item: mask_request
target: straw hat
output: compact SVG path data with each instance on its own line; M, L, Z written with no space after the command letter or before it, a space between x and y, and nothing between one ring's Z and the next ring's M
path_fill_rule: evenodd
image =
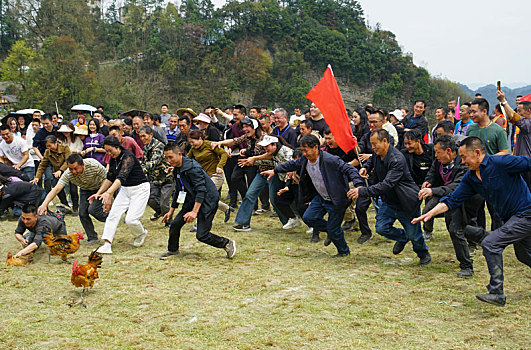
M88 126L84 125L82 125L75 127L75 129L74 134L79 135L83 135L87 136L89 135Z

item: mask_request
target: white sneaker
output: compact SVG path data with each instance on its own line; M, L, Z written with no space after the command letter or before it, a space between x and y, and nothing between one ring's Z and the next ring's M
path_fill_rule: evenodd
M133 243L134 246L137 247L141 247L143 244L147 235L148 231L146 230L144 230L144 233L136 237Z
M283 229L288 230L286 229L291 229L297 227L301 225L300 221L296 218L295 219L291 218L290 218L287 223L283 226Z
M104 254L112 254L112 251L111 244L107 242L105 244L96 249L96 252Z
M313 234L313 228L311 227L305 232L308 234Z

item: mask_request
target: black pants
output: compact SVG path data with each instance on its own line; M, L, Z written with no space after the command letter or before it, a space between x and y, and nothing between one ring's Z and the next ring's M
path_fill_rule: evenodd
M107 217L108 213L103 211L103 206L101 200L95 200L89 205L88 198L92 195L98 192L95 190L86 190L80 189L79 217L84 230L87 235L88 240L94 240L98 238L98 236L94 229L94 225L90 216L91 215L99 221L104 223Z
M470 225L477 226L477 216L479 207L483 205L483 199L480 195L475 195L460 206L451 211L445 213L445 223L450 235L456 256L460 264L460 269L473 269L473 261L470 257L469 248L464 232L465 225Z
M290 190L286 192L279 196L275 194L275 202L276 206L281 213L283 215L288 218L294 219L296 216L294 209L301 218L309 205L303 203L299 203L298 198L298 194L299 186L293 184L288 186Z
M228 191L230 199L230 206L236 209L237 205L237 195L238 191L236 185L232 179L232 175L234 170L237 165L237 157L229 157L224 167L224 172L225 176L228 186Z
M371 203L371 197L358 197L355 210L356 216L358 220L359 224L360 231L362 235L371 235L372 233L368 223L367 211Z
M212 223L217 210L217 202L214 207L206 215L201 209L197 216L197 226L196 237L199 241L217 248L224 248L229 243L228 239L211 233ZM179 242L181 229L185 224L184 215L193 209L193 203L189 204L185 203L171 224L169 230L168 251L175 252L179 250Z
M233 183L236 187L242 198L245 198L246 193L248 188L252 182L258 171L258 168L255 166L247 166L241 167L236 165L233 170L231 179ZM259 196L260 200L262 204L262 208L265 209L269 208L269 197L268 191L262 191ZM255 209L258 207L256 202Z

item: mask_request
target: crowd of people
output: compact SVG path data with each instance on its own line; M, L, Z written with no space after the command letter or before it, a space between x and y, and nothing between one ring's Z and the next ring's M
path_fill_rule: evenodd
M457 277L470 279L474 274L472 253L481 245L491 277L487 294L477 294L478 299L500 306L504 306L502 251L512 243L518 260L531 267L531 102L519 101L514 111L499 90L499 104L492 115L487 101L480 96L460 105L457 121L454 100L435 110L436 124L429 128L424 100L415 101L411 113L406 109L386 110L372 105L347 111L353 136L357 138L357 147L347 152L340 148L318 107L313 102L306 112L297 107L291 117L284 108L230 106L222 110L209 105L199 114L189 108L180 108L172 115L167 104L162 105L159 115L139 111L119 112L116 118L108 118L101 107L88 118L81 111L73 121L59 120L57 113L34 114L31 120L11 118L1 125L0 162L0 210L20 217L15 236L23 247L15 256L31 253L40 247L43 234L65 232L61 214L78 216L90 243L101 254L112 254L113 240L123 214L136 248L142 246L148 233L141 221L147 207L153 210L150 220L160 220L169 230L168 249L159 256L162 261L178 254L180 233L186 223L194 223L192 230L199 241L223 250L230 259L237 253L236 241L211 233L215 213L220 210L226 223L235 212L234 231L251 231L251 221L254 215L268 215L278 219L277 229L289 230L306 224L311 243L319 242L324 233L324 246L335 244L338 259L351 253L344 232L360 229L357 244L365 244L374 236L367 217L371 203L376 213L375 232L394 241L393 254L400 254L410 241L421 265L428 265L432 260L427 243L433 238L434 218L443 217L460 266ZM95 230L92 218L105 223L101 237ZM228 185L227 198L220 198L224 182ZM485 204L490 215L491 225L487 231Z

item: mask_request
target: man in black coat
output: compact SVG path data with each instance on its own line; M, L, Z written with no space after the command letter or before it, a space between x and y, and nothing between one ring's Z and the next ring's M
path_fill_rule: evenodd
M420 202L418 198L419 187L414 182L409 171L403 154L389 143L389 133L381 128L371 132L370 139L374 154L361 169L359 174L363 177L368 177L368 173L373 171L376 184L363 188L350 190L348 194L350 198L354 199L359 197L380 196L382 201L376 217L376 223L375 228L376 232L396 242L393 248L393 254L400 254L409 240L413 243L413 248L420 260L420 264L425 265L431 263L431 257L423 237L420 224L411 224L411 220L420 213ZM394 228L393 224L397 219L405 229Z
M37 206L41 203L44 198L44 190L36 185L28 182L24 182L7 182L0 186L0 213L11 207L13 215L19 217L22 213L22 209L26 204L30 204Z
M225 249L228 258L232 258L236 252L236 243L232 240L211 233L212 222L218 206L219 194L213 182L197 161L185 156L176 142L167 144L164 150L165 158L173 168L174 179L176 184L173 201L170 210L162 219L163 223L171 221L169 233L168 250L160 256L161 261L179 253L179 241L181 228L187 223L197 220L197 227L196 238L200 241L217 248ZM173 221L170 220L179 204L183 204L181 209Z

